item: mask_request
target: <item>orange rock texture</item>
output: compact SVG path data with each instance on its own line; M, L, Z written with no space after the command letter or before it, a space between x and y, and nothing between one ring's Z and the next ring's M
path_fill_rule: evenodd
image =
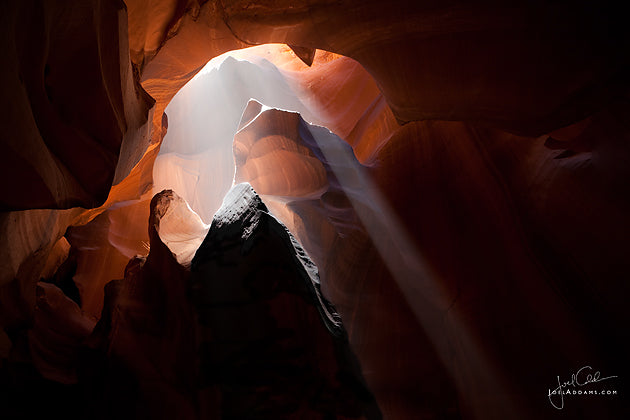
M249 182L273 215L283 222L318 266L322 293L338 310L360 373L379 408L362 411L364 416L396 419L437 418L624 418L628 347L627 274L630 270L630 176L629 33L621 7L616 2L504 2L329 0L289 1L115 0L78 2L14 0L0 5L2 65L0 248L0 417L17 418L61 412L78 419L100 406L102 418L215 418L244 415L238 407L267 407L229 384L221 372L211 390L199 392L198 335L192 327L201 309L190 302L191 261L232 183ZM618 395L566 398L560 411L548 393L584 365L612 380L569 389L615 389ZM358 414L355 405L325 404L321 395L310 400L343 418ZM155 193L169 187L183 198L169 198L163 214L156 213ZM194 113L205 119L204 134L179 125ZM194 78L210 59L235 49L216 69ZM309 309L297 312L314 329ZM191 142L194 135L214 145ZM201 92L203 78L211 81Z

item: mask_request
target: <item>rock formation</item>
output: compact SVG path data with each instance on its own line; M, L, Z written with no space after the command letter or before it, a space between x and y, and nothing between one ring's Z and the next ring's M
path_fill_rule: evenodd
M220 404L223 418L364 418L371 419L381 418L380 411L363 381L359 365L350 348L345 330L334 308L321 294L317 269L297 241L269 212L249 184L239 184L231 189L213 220L210 230L192 261L193 297L202 329L200 340L200 372L202 385L216 387L222 395Z
M190 241L196 251L191 272L181 264L191 265L188 250L175 254L161 238L172 238L177 228L182 232L192 232L189 226L180 224L189 206L172 191L163 191L152 198L149 225L150 255L132 259L127 266L124 280L114 280L106 286L104 307L99 322L86 314L55 285L38 283L38 303L33 327L29 332L28 341L34 365L46 380L76 385L77 390L89 391L78 404L77 417L89 415L99 418L266 418L381 418L380 410L363 380L359 364L350 348L346 332L335 309L321 294L317 269L299 244L279 221L270 215L261 200L248 184L239 184L231 190L209 229L204 224L199 239ZM17 414L21 408L12 403L6 406L9 414ZM182 249L181 241L170 241L178 249Z
M150 251L147 256L137 256L130 261L125 270L125 278L109 284L102 314L92 336L85 343L85 354L80 367L83 383L92 389L90 405L94 411L98 406L100 418L173 418L196 419L195 369L196 349L194 313L188 299L189 272L177 262L175 255L162 241L159 233L163 216L169 213L171 203L176 207L180 204L178 199L171 191L165 191L152 198L149 225Z
M384 202L371 179L369 168L360 164L348 144L325 128L306 123L297 113L264 107L251 100L244 113L241 128L233 138L236 167L235 182L248 181L259 191L264 200L298 237L321 270L324 294L335 302L351 333L350 340L366 373L366 379L382 406L387 408L386 414L407 412L422 415L438 412L445 415L456 406L442 363L434 352L421 325L409 309L393 274L403 281L419 282L426 273L427 267L405 263L414 245L401 246L400 227L395 226L396 217ZM429 374L436 388L422 387L416 399L403 408L400 400L389 387L403 388L412 386L409 380ZM428 287L416 295L416 302L423 302L423 312L440 313L433 307L441 305ZM370 327L376 322L399 325L395 330L385 329L376 331ZM395 364L385 363L382 352L387 352ZM424 358L418 360L417 355L421 350Z
M319 0L300 1L102 0L76 3L11 0L0 5L0 44L3 54L0 225L0 418L48 416L122 418L242 418L244 409L318 416L325 413L377 415L367 384L385 418L624 418L628 351L627 274L630 270L628 81L630 34L619 2L556 1L474 2ZM313 298L313 277L299 268L289 288L276 264L256 272L260 260L285 262L293 252L280 228L270 236L256 228L233 240L253 247L237 267L197 259L187 268L200 243L224 231L208 226L236 173L236 181L249 181L269 209L247 193L262 221L282 220L320 269L321 295L335 305L347 332L348 347L323 328L330 307ZM548 389L586 364L614 379L602 383L619 395L567 399L561 412L549 404ZM204 270L221 272L247 283L243 275L273 273L267 294L251 288L258 302L236 317L212 298L230 299L225 277L199 277ZM283 396L262 402L250 396L270 370L257 370L256 361L274 362L279 354L314 380L305 382L283 367L264 393ZM180 116L205 115L205 135L180 127ZM209 60L225 52L268 43L234 53L217 69L194 78ZM245 351L240 359L224 355L231 345L261 348L262 333L275 351ZM204 107L194 103L193 85L202 78L213 81ZM237 384L226 374L208 375L219 363L240 374ZM205 242L202 251L236 253L229 245ZM208 325L218 329L216 318L239 323L210 336ZM192 142L194 136L223 140L221 148ZM184 201L164 192L151 199L162 188L178 190ZM199 353L198 339L213 351ZM327 385L315 393L313 382ZM295 341L282 341L289 330Z
M8 2L3 5L3 15L7 21L4 25L2 40L6 62L1 75L4 84L2 116L7 122L3 136L2 175L4 195L0 207L3 211L43 208L95 207L104 202L112 185L123 180L143 155L149 141L148 113L154 102L139 85L125 52L128 48L126 19L123 2L85 2L79 7L65 7L62 2ZM29 188L24 188L14 179L22 179Z

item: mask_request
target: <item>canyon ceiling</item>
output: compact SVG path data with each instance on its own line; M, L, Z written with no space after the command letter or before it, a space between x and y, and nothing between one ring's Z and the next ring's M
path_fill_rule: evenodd
M435 1L311 0L307 1L179 0L9 0L0 5L2 68L0 176L0 419L56 415L72 418L166 418L199 419L368 418L409 419L628 418L630 240L630 28L618 2L558 1ZM615 390L615 395L567 396L561 401L548 394L583 366L611 379L567 388ZM221 55L214 67L203 67Z

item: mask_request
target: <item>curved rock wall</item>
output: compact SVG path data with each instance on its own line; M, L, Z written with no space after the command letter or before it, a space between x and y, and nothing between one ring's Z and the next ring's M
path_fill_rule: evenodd
M554 416L624 417L623 398L566 401L565 411L555 411L544 395L555 379L587 363L606 374L624 377L628 315L625 307L628 242L628 93L629 35L617 2L518 2L507 5L482 2L270 1L127 1L128 27L122 2L96 1L70 7L62 2L9 2L2 5L3 89L2 183L0 317L5 333L0 334L2 393L15 406L28 407L29 389L41 390L42 408L85 397L78 388L62 387L33 370L33 364L56 381L74 378L76 370L70 365L77 339L85 335L90 318L101 314L105 282L122 276L124 266L134 254L146 254L150 239L144 222L149 216L153 166L168 125L163 111L174 96L214 55L259 43L286 42L310 67L285 50L271 59L298 91L314 122L326 126L348 144L376 194L348 194L339 176L332 183L330 160L314 148L297 146L304 133L284 130L287 116L270 118L261 131L282 128L279 133L246 139L246 126L237 145L241 168L238 174L266 192L269 207L284 220L321 267L324 293L337 305L348 329L349 340L386 418L525 418ZM74 279L80 293L82 313L67 299L57 315L44 301L60 295L56 289L39 286L42 308L37 308L37 283L43 278L64 278L66 254L78 260ZM154 366L125 346L126 364L149 378ZM119 390L118 398L142 389L173 396L163 388L153 390L150 379L139 388ZM196 416L189 401L165 398L164 403L184 407L188 416ZM159 366L173 356L165 335L163 357L152 359ZM128 330L130 342L151 343L135 333L151 327ZM122 383L134 376L124 369L112 373ZM68 330L50 325L50 318L68 321ZM362 210L380 211L380 218L361 217ZM613 381L610 386L624 392L623 381ZM43 343L62 346L56 355ZM105 310L100 321L108 323L113 315ZM151 288L145 284L138 292L150 296ZM159 283L157 297L170 286ZM103 367L97 357L91 368Z

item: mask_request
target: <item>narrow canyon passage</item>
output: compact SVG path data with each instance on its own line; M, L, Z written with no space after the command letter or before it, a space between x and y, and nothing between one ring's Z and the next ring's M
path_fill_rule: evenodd
M62 415L67 418L262 419L306 418L433 419L625 418L630 415L624 396L628 391L628 282L630 242L630 101L630 34L615 3L527 1L507 6L470 2L283 1L91 0L76 4L8 1L0 7L3 52L0 168L0 419ZM556 387L572 391L599 391L603 394L550 394ZM606 379L575 383L584 371Z

